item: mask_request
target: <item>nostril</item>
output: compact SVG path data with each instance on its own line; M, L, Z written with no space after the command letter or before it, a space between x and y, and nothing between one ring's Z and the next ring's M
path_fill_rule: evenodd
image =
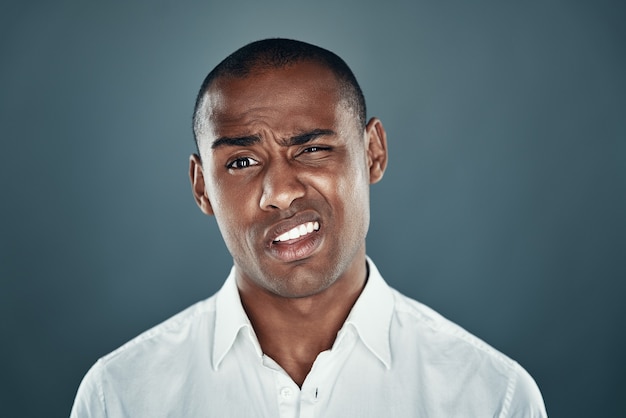
M295 200L305 195L305 186L293 175L287 170L281 170L275 169L267 173L263 183L263 192L260 201L260 207L264 210L285 210L289 208Z

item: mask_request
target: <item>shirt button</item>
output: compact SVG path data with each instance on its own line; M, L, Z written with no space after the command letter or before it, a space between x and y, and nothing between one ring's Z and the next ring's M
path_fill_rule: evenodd
M288 387L284 387L280 390L280 394L283 398L288 399L293 395L293 392L291 388Z

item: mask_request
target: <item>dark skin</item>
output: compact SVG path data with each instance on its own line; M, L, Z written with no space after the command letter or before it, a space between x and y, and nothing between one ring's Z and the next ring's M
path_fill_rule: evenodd
M244 78L221 77L210 87L202 110L206 117L206 125L199 137L200 155L190 157L190 175L194 197L204 214L215 216L226 244L233 257L238 288L244 308L251 321L263 352L274 360L301 386L320 352L329 350L366 282L365 238L369 223L369 186L382 178L387 162L386 134L380 121L373 117L363 130L358 126L354 112L340 96L339 84L332 72L316 63L301 62L282 68L253 72Z
M365 283L365 271L359 284L351 289L338 289L333 295L315 296L304 299L294 299L278 298L266 293L240 291L244 307L251 321L263 352L280 364L295 382L301 387L318 354L331 348L338 332L347 317L352 306L358 297Z

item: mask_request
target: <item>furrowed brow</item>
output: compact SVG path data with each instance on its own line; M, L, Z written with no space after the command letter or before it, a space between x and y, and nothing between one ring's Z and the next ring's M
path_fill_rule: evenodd
M331 136L336 134L333 130L323 129L315 129L315 130L301 134L291 137L285 141L285 145L290 146L298 145L302 145L307 143L321 136Z
M221 137L215 140L212 144L212 149L214 149L225 146L230 146L243 147L252 145L261 141L261 137L254 135L253 136L233 137Z

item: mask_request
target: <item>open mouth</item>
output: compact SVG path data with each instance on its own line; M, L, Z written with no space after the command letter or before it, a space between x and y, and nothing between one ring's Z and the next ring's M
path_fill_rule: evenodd
M316 221L312 222L307 222L299 225L280 235L273 241L274 243L285 242L289 241L296 240L307 235L319 230L319 223Z
M275 226L274 234L275 238L267 244L266 250L273 258L283 263L287 263L300 262L313 256L320 248L324 240L321 231L323 228L319 220L315 220L314 215L308 214L301 214L298 219L294 217L287 221Z

